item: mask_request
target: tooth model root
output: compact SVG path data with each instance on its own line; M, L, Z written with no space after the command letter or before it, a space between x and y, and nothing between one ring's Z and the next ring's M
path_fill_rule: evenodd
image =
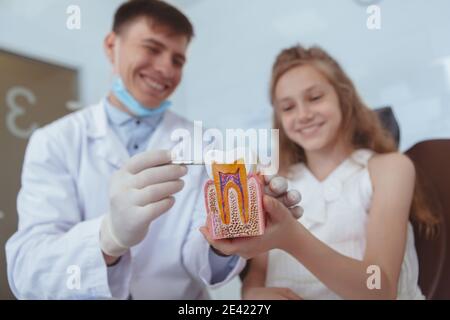
M228 238L247 236L254 236L262 234L264 230L264 217L262 205L262 188L257 176L251 175L247 176L245 166L242 162L232 164L213 164L213 170L214 181L209 180L205 186L205 201L208 214L208 222L215 239Z

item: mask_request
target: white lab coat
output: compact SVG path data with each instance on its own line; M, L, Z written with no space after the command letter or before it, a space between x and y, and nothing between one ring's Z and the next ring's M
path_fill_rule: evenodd
M130 250L116 266L107 268L103 259L99 243L99 230L102 216L109 211L108 187L111 174L121 166L130 156L109 128L103 102L67 116L37 131L32 135L26 152L22 175L22 187L18 196L19 228L6 245L8 278L11 289L18 298L37 299L68 299L127 298L131 292L133 299L199 299L208 298L206 287L209 283L212 274L208 259L209 245L198 230L205 220L203 186L206 176L203 167L190 167L184 189L176 195L176 202L173 208L152 223L144 241ZM148 149L170 149L176 144L170 140L170 133L178 127L193 131L192 123L168 111L149 140ZM228 281L242 270L246 262L242 258L223 281L213 286L218 286Z

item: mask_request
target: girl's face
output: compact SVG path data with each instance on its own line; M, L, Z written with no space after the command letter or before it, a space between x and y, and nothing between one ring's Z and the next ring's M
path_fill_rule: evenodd
M334 144L338 142L342 118L338 97L334 88L325 77L313 67L309 65L303 65L291 69L281 76L276 85L275 92L275 108L284 130L287 134L288 138L303 148L307 152L321 151L330 147Z

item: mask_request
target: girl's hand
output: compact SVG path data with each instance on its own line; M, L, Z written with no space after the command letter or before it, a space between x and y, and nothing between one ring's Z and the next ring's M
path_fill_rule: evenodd
M200 228L201 232L212 247L226 255L238 255L246 259L248 259L275 248L283 249L292 239L294 230L300 226L300 224L293 215L291 211L282 202L266 194L263 199L263 203L267 216L267 221L264 235L253 237L245 237L230 239L224 239L216 240L212 239L211 234L208 229L208 225Z
M264 184L264 193L279 200L287 207L288 207L292 214L296 219L300 218L304 210L298 205L301 199L301 195L299 191L295 190L288 190L288 181L284 177L276 175L269 176L264 174L263 178Z
M254 287L244 290L242 298L244 300L302 300L302 298L295 293L289 288L269 287Z

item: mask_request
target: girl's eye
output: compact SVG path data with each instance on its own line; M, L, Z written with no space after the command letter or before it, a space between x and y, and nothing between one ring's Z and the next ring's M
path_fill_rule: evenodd
M320 100L323 96L324 95L314 95L316 96L312 96L310 99L310 101L316 101Z
M289 111L293 109L293 106L291 105L285 105L287 106L282 106L281 108L283 112L285 112Z

